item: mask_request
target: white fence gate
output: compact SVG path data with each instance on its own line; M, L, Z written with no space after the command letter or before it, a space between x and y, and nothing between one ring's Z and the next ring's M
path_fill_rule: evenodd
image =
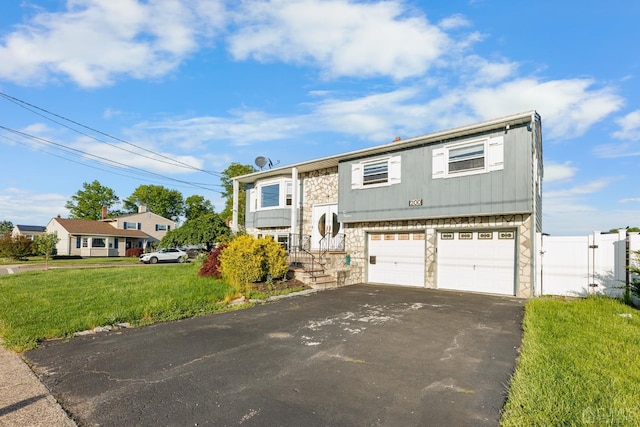
M636 233L627 235L625 229L617 233L602 233L596 232L588 236L558 236L538 235L540 251L538 255L537 295L586 296L590 294L599 293L618 297L622 295L627 275L627 243L630 251L640 250L640 234ZM634 262L633 254L630 261Z

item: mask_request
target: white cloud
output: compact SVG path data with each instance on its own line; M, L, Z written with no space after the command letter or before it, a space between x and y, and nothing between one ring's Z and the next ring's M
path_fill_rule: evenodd
M12 187L0 189L0 218L17 224L26 225L47 225L51 218L55 215L68 216L68 212L64 206L69 196L55 193L35 193L29 190Z
M279 61L297 64L313 64L323 69L326 74L331 77L344 76L368 77L384 75L399 79L424 74L434 63L454 47L455 42L438 26L430 24L423 15L410 15L408 9L399 1L357 3L344 0L269 0L265 1L248 1L237 18L240 25L238 32L229 37L230 51L236 59L243 60L250 58L260 61ZM462 24L462 18L452 19L448 23Z
M66 10L59 12L39 12L30 21L4 36L0 43L0 78L23 84L41 84L49 80L60 77L67 78L84 87L93 87L111 84L116 76L127 75L137 78L145 78L162 76L176 68L182 59L196 49L198 36L210 32L214 28L223 24L223 9L217 3L199 0L186 3L177 0L152 1L145 3L135 0L76 0L67 2Z
M588 79L573 79L542 81L533 78L520 78L492 87L487 87L460 93L461 102L467 104L482 120L502 116L517 112L535 109L542 115L546 138L551 139L572 138L582 135L593 125L619 109L623 103L623 99L610 88L593 88L595 81Z
M640 197L636 197L638 198L628 198L622 199L618 202L625 204L626 203L640 203Z
M574 177L577 171L576 167L571 166L571 162L566 162L561 164L552 162L547 162L544 166L544 183L550 183L559 182L569 180Z
M612 134L615 138L627 140L636 141L640 140L640 109L632 112L617 120L616 121L618 125L622 128Z

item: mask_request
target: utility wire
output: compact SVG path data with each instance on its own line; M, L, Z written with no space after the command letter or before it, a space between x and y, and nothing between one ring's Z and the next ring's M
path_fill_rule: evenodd
M127 141L78 122L35 105L2 92L0 92L0 96L13 103L45 119L78 133L126 152L156 161L205 173L218 177L222 177L222 173L204 170L172 158L168 156L147 149ZM148 151L161 158L169 160L170 162L129 150L111 143L107 142L96 137L80 131L70 126L64 124L34 110L34 109L92 131L115 140L144 151Z
M129 169L137 170L144 173L172 181L177 182L210 191L217 191L198 184L165 176L154 172L149 171L133 166L127 165L123 163L77 149L42 138L0 125L0 128L6 131L35 141L43 144L47 144L51 145L97 159L99 163L105 164L102 162L111 163Z
M136 179L139 180L141 176L123 173L119 173L111 170L87 164L87 163L69 158L26 143L17 139L11 138L6 135L0 134L0 138L2 138L17 144L23 145L45 154L73 163L96 170L98 170L115 175L122 176L126 178ZM172 184L177 187L188 188L193 188L192 184L196 184L216 186L221 186L216 184L196 183L189 183L189 185L180 185ZM159 181L157 180L153 181L147 178L147 182L162 184L166 181ZM113 169L125 169L118 166L112 166L104 165ZM210 189L210 191L222 193L220 190Z

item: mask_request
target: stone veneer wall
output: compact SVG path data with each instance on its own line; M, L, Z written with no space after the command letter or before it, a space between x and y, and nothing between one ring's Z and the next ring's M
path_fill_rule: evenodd
M426 230L426 261L425 282L427 288L435 288L436 244L436 230L470 229L505 229L509 228L517 230L517 278L518 288L517 297L532 297L534 286L532 274L533 266L532 250L533 246L532 237L532 216L527 214L483 216L414 220L369 222L344 224L346 253L351 256L351 264L342 284L347 285L365 282L366 256L366 232Z
M302 201L302 235L312 235L313 205L338 203L338 167L327 168L300 174L299 180L303 182Z

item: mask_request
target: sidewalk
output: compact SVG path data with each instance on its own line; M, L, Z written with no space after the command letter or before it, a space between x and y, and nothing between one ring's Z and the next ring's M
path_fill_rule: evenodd
M76 425L67 415L57 402L22 359L16 354L9 351L0 345L0 426L34 426L75 427Z

